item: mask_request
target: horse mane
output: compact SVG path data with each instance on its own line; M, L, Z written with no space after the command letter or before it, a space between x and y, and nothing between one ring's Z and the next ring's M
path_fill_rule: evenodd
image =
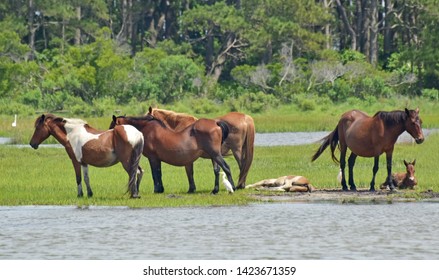
M395 125L400 124L405 122L407 118L407 115L405 111L397 110L395 111L388 112L384 111L379 111L373 116L379 118L387 125Z
M157 121L162 127L167 128L167 127L163 121L153 116L154 115L147 114L147 115L135 117L137 116L134 116L130 117L126 116L119 116L116 118L123 118L130 119L136 121Z
M49 113L42 115L35 120L34 126L37 127L40 123L44 121L44 119L51 119L56 122L60 122L64 121L64 118L56 116L56 115Z
M152 113L154 114L154 112L162 113L166 119L171 120L175 123L179 123L179 122L188 120L192 122L198 120L197 118L189 114L185 113L174 112L174 111L163 109L154 108Z

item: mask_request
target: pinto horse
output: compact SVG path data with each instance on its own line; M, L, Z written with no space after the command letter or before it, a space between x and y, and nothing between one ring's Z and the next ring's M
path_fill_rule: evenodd
M215 176L215 185L212 193L215 194L219 192L219 173L221 166L233 188L235 189L230 169L221 154L221 143L227 138L228 132L228 128L223 122L206 119L200 119L184 129L178 132L168 127L160 120L151 115L147 115L140 117L136 117L114 116L110 128L125 124L129 124L135 127L142 132L145 140L143 151L143 155L149 159L154 185L154 193L164 193L162 178L161 163L162 161L175 166L185 166L187 176L189 183L189 188L188 193L193 193L196 189L195 183L193 177L193 162L204 154L209 156L212 160L214 166Z
M225 122L229 128L229 135L222 145L222 156L226 155L231 150L236 161L237 161L240 171L237 187L238 189L245 188L246 179L253 160L254 149L255 129L254 122L251 116L237 112L231 112L225 115L215 118L215 120ZM161 120L169 127L177 131L180 131L195 122L197 118L184 113L177 113L173 111L149 107L149 114Z
M356 190L356 186L354 182L353 169L355 162L357 156L366 157L374 157L373 176L370 185L370 191L375 191L375 176L379 168L379 157L382 153L386 153L387 173L386 183L393 191L395 186L392 180L392 156L395 143L399 135L406 131L415 139L416 143L421 144L424 140L424 135L421 127L422 121L419 117L419 107L415 110L408 110L402 111L398 110L389 112L379 111L372 118L362 111L356 110L349 111L343 114L334 131L322 139L322 144L313 156L312 161L316 160L329 145L330 147L333 161L340 164L342 178L341 182L343 191L348 191L345 176L345 171L347 147L352 151L348 160L350 190ZM337 146L340 148L340 161L336 158L334 153Z
M141 158L144 141L143 135L138 130L131 126L126 125L117 127L113 129L105 131L100 131L91 127L83 120L58 117L52 114L43 114L35 120L35 130L29 144L35 149L52 134L57 141L64 146L66 151L72 162L75 171L78 193L78 198L83 196L81 177L81 167L84 174L84 180L86 184L88 197L92 197L93 193L89 182L88 169L88 165L99 167L107 167L115 164L121 162L129 176L128 189L132 198L138 198L139 186L143 172L139 164Z

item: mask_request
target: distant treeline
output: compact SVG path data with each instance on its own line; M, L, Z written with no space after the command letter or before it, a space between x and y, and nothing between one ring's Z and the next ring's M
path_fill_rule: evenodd
M168 104L188 99L208 111L210 106L221 103L233 110L243 108L256 113L267 106L300 101L304 110L312 109L307 101L309 97L318 97L321 102L343 102L350 98L374 101L380 98L399 96L423 96L437 101L439 94L439 0L314 0L231 0L225 1L203 0L152 1L142 0L4 0L0 5L0 114L4 113L66 110L98 114L108 107L152 102Z

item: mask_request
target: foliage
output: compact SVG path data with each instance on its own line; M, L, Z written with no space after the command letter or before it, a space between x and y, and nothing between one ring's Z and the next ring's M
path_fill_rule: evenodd
M301 110L314 111L317 105L301 96L319 97L336 103L359 99L369 103L382 98L416 97L423 96L435 100L439 86L439 52L436 46L439 36L439 9L436 1L368 1L361 6L355 1L256 0L236 1L120 1L50 0L16 1L8 0L0 5L0 99L3 103L20 104L12 109L27 114L31 111L67 111L86 116L100 116L109 111L108 107L126 108L132 106L138 111L144 111L143 102L169 104L191 100L196 112L205 113L214 112L218 104L224 104L228 110L246 110L257 113L284 103L299 102ZM386 20L374 24L375 13L380 13ZM364 18L364 25L356 25L356 18ZM13 111L3 106L0 112L7 113Z

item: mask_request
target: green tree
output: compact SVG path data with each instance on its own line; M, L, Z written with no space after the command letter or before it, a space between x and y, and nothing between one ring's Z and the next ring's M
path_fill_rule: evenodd
M245 48L249 45L245 36L249 26L242 15L242 13L233 6L230 6L223 2L217 2L212 5L201 5L185 12L181 18L182 25L182 29L188 41L193 44L193 47L196 52L204 57L206 72L214 81L218 80L227 64L234 65L243 59L245 54Z

